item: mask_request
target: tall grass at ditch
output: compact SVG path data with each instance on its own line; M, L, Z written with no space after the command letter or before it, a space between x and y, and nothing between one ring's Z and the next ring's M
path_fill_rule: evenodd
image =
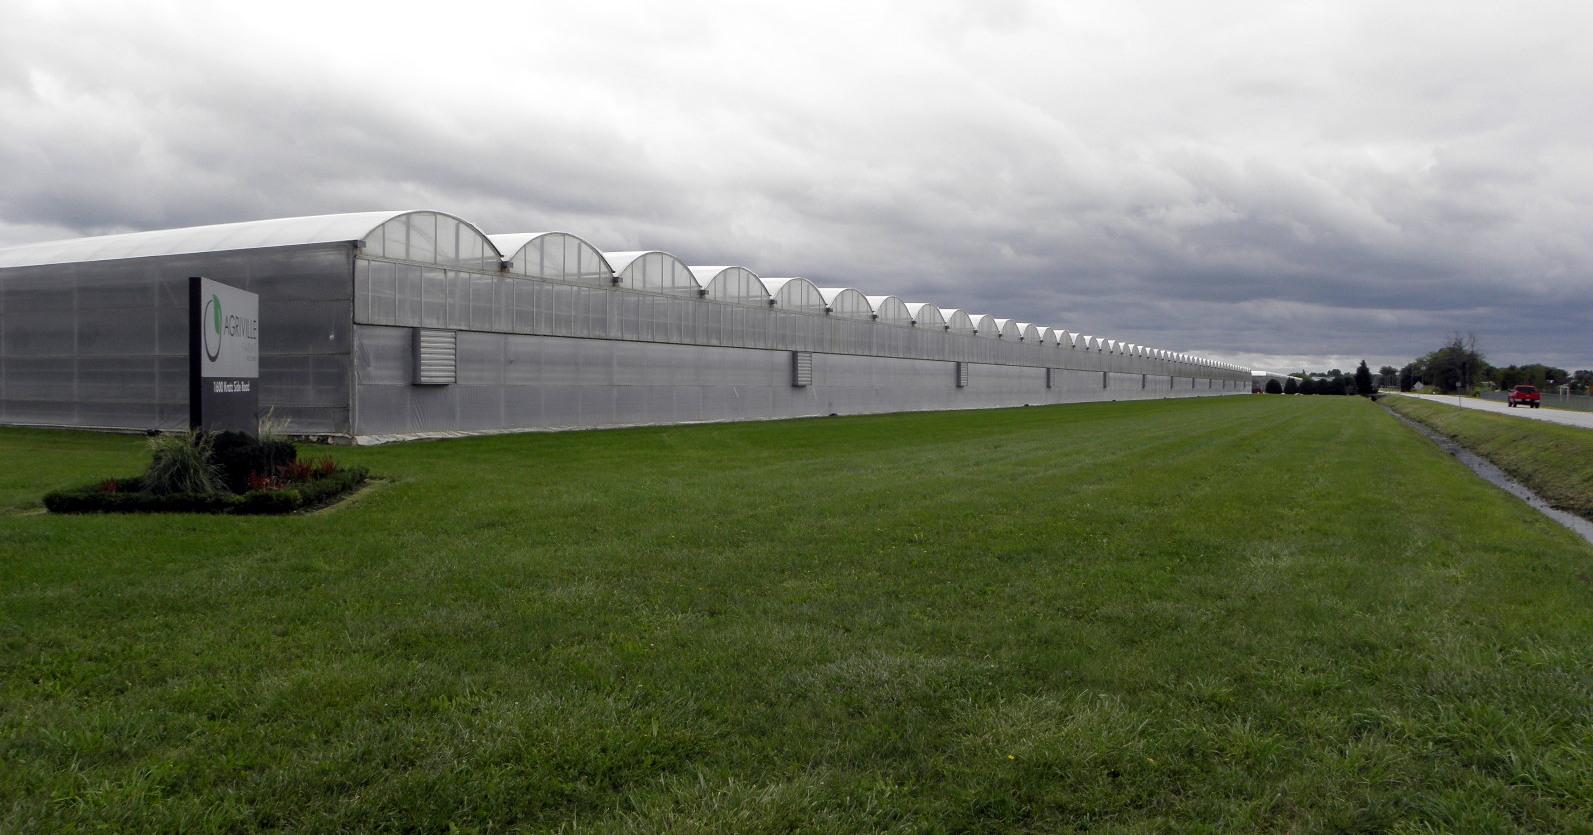
M1409 397L1394 396L1383 401L1401 414L1425 424L1491 461L1556 507L1593 520L1593 430L1460 408Z

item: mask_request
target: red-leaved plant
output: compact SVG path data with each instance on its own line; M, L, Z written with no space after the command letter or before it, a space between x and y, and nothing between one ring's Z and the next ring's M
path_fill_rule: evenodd
M120 484L115 479L106 479L100 485L100 491L103 493L120 493Z
M267 491L279 489L280 485L277 479L255 472L250 472L248 479L248 487L250 491Z
M313 467L306 461L295 461L279 467L278 474L284 480L290 482L306 482L312 478L314 471Z

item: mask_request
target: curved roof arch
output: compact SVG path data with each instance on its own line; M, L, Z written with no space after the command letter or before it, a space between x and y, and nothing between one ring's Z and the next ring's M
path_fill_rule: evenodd
M474 224L448 213L426 210L403 212L372 229L362 240L363 253L368 256L494 272L501 270L502 258L501 250Z
M973 324L975 334L982 337L999 338L1000 334L1000 328L995 317L987 314L970 314L969 318Z
M1039 335L1038 342L1043 345L1056 345L1058 335L1055 329L1041 326L1037 328Z
M635 290L676 295L699 296L703 288L689 267L677 257L667 252L654 250L604 253L615 274L615 283L619 286Z
M1033 324L1027 323L1014 323L1014 326L1020 340L1027 342L1038 343L1042 341L1041 330Z
M34 243L0 249L0 268L135 258L330 243L352 243L365 241L375 231L394 219L418 213L444 216L463 225L485 242L486 237L477 226L452 215L426 210L388 210L272 219L107 235ZM483 259L497 260L502 255L488 243L484 247Z
M1073 334L1069 331L1062 328L1054 328L1052 336L1054 342L1060 347L1072 347Z
M1016 320L997 318L993 320L997 329L997 337L1004 338L1013 341L1021 340L1021 336Z
M883 323L907 326L914 324L915 318L904 303L897 297L892 295L866 296L872 309L875 320Z
M971 316L961 309L941 309L947 328L951 332L963 334L976 334L976 327Z
M808 280L800 277L766 278L760 277L777 308L807 313L825 314L827 305L824 298L818 287Z
M853 288L820 288L820 292L825 301L826 312L841 318L868 320L874 320L874 311L866 296Z
M757 275L747 268L736 266L692 266L690 270L703 288L702 295L706 298L717 301L752 306L767 307L772 301L770 294Z
M613 283L614 273L611 265L595 246L576 235L564 232L546 232L542 233L516 233L487 236L509 264L509 271L516 275L595 286L608 286Z
M940 327L944 329L948 324L941 310L936 305L928 303L904 303L913 320L913 324L920 327Z

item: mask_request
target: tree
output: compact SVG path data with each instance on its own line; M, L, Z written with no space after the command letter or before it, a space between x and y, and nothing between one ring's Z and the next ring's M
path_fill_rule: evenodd
M1293 395L1299 393L1299 382L1294 376L1289 376L1284 386L1284 394Z
M1362 360L1355 372L1354 381L1357 393L1362 396L1369 396L1375 392L1375 387L1373 386L1370 369L1364 359Z
M1378 388L1386 387L1391 387L1397 385L1399 374L1399 369L1389 365L1384 365L1378 369L1374 382Z
M1280 394L1283 392L1283 388L1276 378L1269 378L1265 387L1266 394Z
M1419 381L1419 373L1417 372L1415 363L1409 363L1400 370L1398 384L1400 392L1409 392L1413 390L1415 383Z
M1311 377L1305 377L1302 381L1299 387L1299 393L1303 395L1313 395L1317 393L1316 388L1316 384Z
M1479 380L1489 378L1492 370L1477 347L1475 334L1461 334L1456 332L1444 346L1417 361L1424 369L1422 379L1429 385L1442 392L1450 393L1475 386Z

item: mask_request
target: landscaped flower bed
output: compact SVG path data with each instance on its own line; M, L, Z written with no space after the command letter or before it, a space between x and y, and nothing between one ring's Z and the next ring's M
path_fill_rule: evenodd
M152 438L152 462L144 475L128 478L110 479L94 484L50 493L43 498L46 509L56 513L148 513L171 512L247 514L283 514L327 504L358 488L369 476L363 467L339 467L331 457L302 462L293 443L272 439L262 441L241 433L193 433Z

